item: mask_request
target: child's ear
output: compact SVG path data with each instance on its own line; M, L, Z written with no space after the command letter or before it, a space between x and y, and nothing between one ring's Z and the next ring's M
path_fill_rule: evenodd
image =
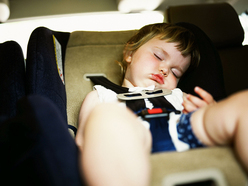
M132 59L132 51L128 51L127 53L126 51L125 60L127 63L131 63Z
M127 43L123 52L124 56L124 60L128 63L131 63L132 59L133 52L129 49L129 43Z

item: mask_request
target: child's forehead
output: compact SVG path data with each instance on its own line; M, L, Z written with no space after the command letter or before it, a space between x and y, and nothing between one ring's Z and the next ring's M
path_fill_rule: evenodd
M167 39L165 39L161 38L158 34L158 36L156 36L152 38L148 41L150 44L150 46L156 49L159 49L165 52L165 53L169 52L168 53L174 52L172 53L175 54L175 50L177 54L181 53L179 54L184 57L190 57L191 59L191 55L190 53L187 55L183 55L182 51L179 48L180 43L178 42L173 42Z
M164 36L160 34L155 36L149 40L148 39L148 43L149 41L153 42L152 41L156 42L157 41L161 41L157 43L164 44L169 43L173 45L166 45L169 46L173 46L174 49L175 47L177 51L178 51L183 55L181 45L183 44L179 41L171 40L170 38L162 37ZM191 56L191 55L189 52L188 55L185 55L184 56Z
M152 44L156 47L157 45L157 47L162 46L160 47L164 46L169 47L173 47L174 49L174 47L179 51L177 47L177 45L180 43L176 42L172 42L167 39L164 39L159 36L156 36L154 37L147 41L149 42L146 42Z

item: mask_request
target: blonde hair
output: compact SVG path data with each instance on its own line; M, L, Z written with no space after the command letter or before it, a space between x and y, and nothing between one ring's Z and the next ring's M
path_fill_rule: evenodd
M166 40L164 41L169 42L177 43L176 47L180 51L183 56L186 56L191 55L191 61L190 66L187 71L189 71L198 66L200 59L200 54L197 46L195 37L193 33L187 29L183 27L168 23L158 23L156 24L147 25L143 27L132 37L127 41L125 48L123 52L123 58L122 62L119 63L122 68L123 77L123 79L125 74L127 66L127 62L125 60L128 55L128 54L133 53L139 49L140 47L151 39L157 36L162 40Z

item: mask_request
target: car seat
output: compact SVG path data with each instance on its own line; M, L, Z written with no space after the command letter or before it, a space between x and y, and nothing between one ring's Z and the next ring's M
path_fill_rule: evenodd
M18 43L14 41L7 41L3 43L0 43L0 71L1 75L0 84L0 121L3 120L10 118L16 115L16 102L26 94L25 89L25 62L22 49ZM11 93L15 92L15 94Z
M78 116L81 105L87 93L92 90L93 83L87 77L93 75L100 75L105 76L114 83L121 84L121 68L114 61L121 61L125 42L136 32L136 30L107 32L75 31L71 33L65 33L66 41L65 43L59 39L54 46L54 37L57 37L54 31L47 28L42 27L35 30L32 35L36 37L31 40L36 41L34 46L38 46L40 41L44 38L44 34L51 41L47 42L41 41L44 45L40 49L35 51L40 56L38 60L46 60L51 61L56 64L56 57L58 53L56 48L60 48L62 56L65 55L63 62L64 68L63 72L64 76L67 103L65 108L67 113L68 124L76 128L78 123ZM151 185L185 185L189 183L197 183L223 185L245 185L247 180L245 172L236 157L231 147L210 147L208 148L196 149L184 152L168 152L153 154L150 157L152 170ZM199 69L207 72L204 76L205 80L201 80L203 84L207 81L211 82L210 85L216 83L220 86L210 86L205 84L218 98L222 99L225 95L223 90L224 85L221 85L223 79L221 64L218 64L214 70L218 76L212 76L212 68L199 68ZM185 81L191 81L196 79L196 76L193 78L188 77ZM34 48L31 46L35 43L30 43L28 50ZM43 50L43 47L51 48L49 51ZM52 55L44 55L43 52L48 52ZM215 63L221 63L217 59ZM208 63L207 59L204 63ZM32 55L36 55L34 52Z
M29 39L28 43L26 63L26 95L34 94L43 96L48 98L54 102L61 112L65 120L67 124L66 102L66 94L63 75L64 67L65 53L66 47L70 33L62 32L57 32L41 27L33 31ZM76 131L73 126L70 126L72 130Z
M200 28L207 34L214 44L217 49L221 59L223 70L224 80L225 84L225 88L227 95L229 95L235 92L248 88L248 77L247 75L248 65L247 61L248 45L242 45L244 38L244 31L240 22L238 15L234 9L230 4L226 3L210 3L208 4L202 4L179 6L171 6L166 9L165 14L165 22L173 23L182 22L187 22L196 25Z

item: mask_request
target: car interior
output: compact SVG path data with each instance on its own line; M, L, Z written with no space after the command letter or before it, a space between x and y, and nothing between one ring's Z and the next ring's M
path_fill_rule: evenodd
M39 5L27 0L12 0L6 1L0 0L0 4L5 3L9 9L10 15L0 25L1 26L16 24L21 21L30 19L34 20L46 16L62 15L94 12L107 11L121 11L125 15L136 14L142 11L160 11L163 16L162 22L172 23L182 25L191 29L199 40L200 45L202 53L200 64L197 70L177 85L185 92L194 94L193 88L198 85L210 92L217 101L237 92L248 88L248 78L247 74L248 66L248 43L244 43L246 29L239 16L248 11L248 2L244 0L218 1L188 1L166 0L154 1L153 7L149 0L145 1L150 10L138 5L131 5L129 0L104 1L92 0L90 3L82 0L79 4L69 5L64 1L49 1L51 7L44 11L40 10L35 11ZM60 80L54 83L61 83L65 85L66 94L62 99L63 105L57 105L67 117L69 131L74 138L78 127L78 116L81 105L86 95L91 91L94 84L89 77L94 76L104 76L116 84L121 85L121 68L115 63L122 60L122 52L126 41L136 32L138 28L123 30L86 30L80 29L69 31L51 28L45 25L40 25L31 32L25 46L17 40L11 43L17 47L11 51L19 53L17 55L0 59L14 60L22 58L26 61L27 68L31 68L29 64L34 62L38 64L42 60L46 60L52 63L60 65ZM231 147L209 147L180 152L166 152L151 154L150 158L152 170L151 186L186 186L190 185L225 186L247 185L247 175ZM35 81L32 74L27 74L30 80L30 93L40 93L35 91L35 86L43 86ZM10 42L8 38L1 34L1 43ZM10 54L0 48L0 56ZM35 8L29 12L25 12L25 6L29 9ZM73 24L84 24L78 21ZM44 87L48 92L50 87ZM80 4L83 8L76 8ZM21 52L23 56L19 57Z

